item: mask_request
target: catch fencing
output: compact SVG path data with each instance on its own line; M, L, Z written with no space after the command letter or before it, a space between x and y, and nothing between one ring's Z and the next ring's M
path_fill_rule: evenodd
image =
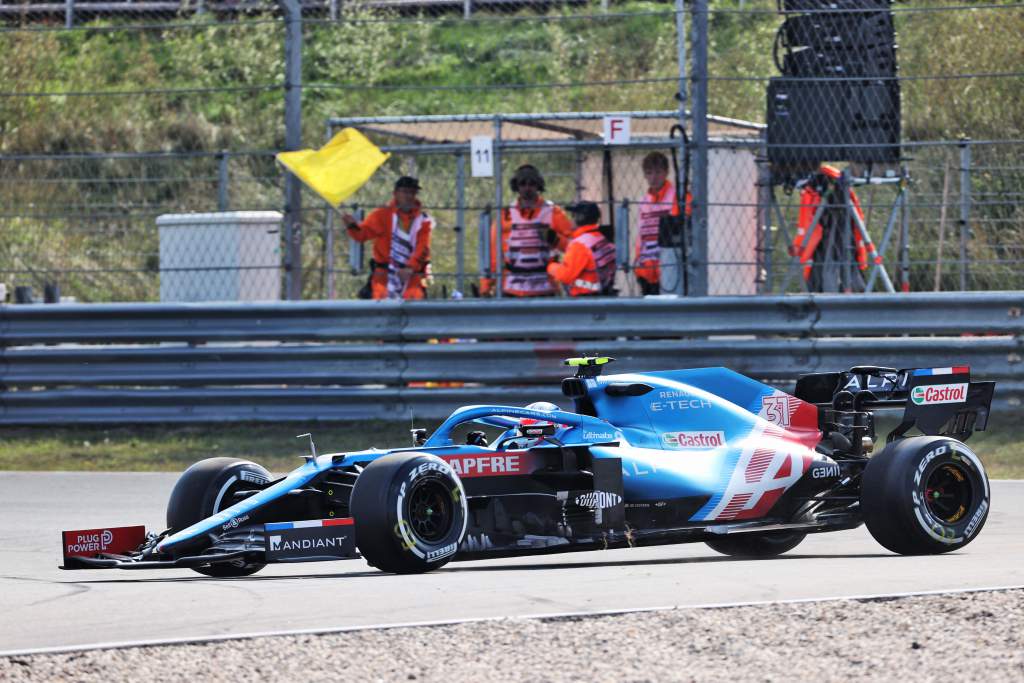
M861 295L761 297L523 302L329 302L253 305L117 305L7 306L0 308L0 387L0 424L82 424L439 419L460 405L483 403L521 405L542 399L565 405L558 382L569 373L562 360L577 355L610 355L618 359L609 373L721 365L788 389L800 374L868 364L902 368L970 364L975 378L997 380L995 411L1019 410L1024 393L1024 296L1018 293L910 294L900 298Z
M278 210L285 214L279 258L262 266L290 299L352 298L364 277L337 222L317 197L305 190L285 200L285 178L273 159L274 150L321 145L326 122L412 117L484 115L550 112L680 112L692 140L695 253L698 270L707 269L709 294L774 294L805 291L860 291L872 277L871 290L955 291L1024 288L1024 123L1020 107L1024 86L1017 47L1024 25L1021 3L895 3L891 22L900 42L894 75L828 75L815 110L838 112L848 104L843 88L868 78L871 107L892 104L895 83L902 117L899 163L850 164L849 175L873 180L855 187L868 231L884 260L885 274L861 273L847 234L806 278L788 253L801 247L794 230L802 194L787 175L762 163L778 145L722 144L715 120L767 123L772 80L814 51L800 43L818 5L827 22L843 25L888 3L878 0L831 4L766 0L597 2L372 0L365 2L0 2L0 232L0 281L27 299L49 294L89 301L159 301L162 267L156 217L165 213ZM377 142L397 149L377 180L355 196L345 209L370 208L388 200L391 182L414 169L424 182L423 201L439 218L430 297L469 296L481 270L475 248L482 212L496 210L494 185L468 175L464 202L457 199L458 155L431 156L424 141L367 131ZM611 156L612 184L602 175L578 179L574 149L507 152L498 171L506 180L518 162L535 162L552 182L551 199L561 205L585 195L611 207L604 220L614 223L616 207L641 200L646 188L642 175L619 166L630 149L597 146L591 153ZM620 295L636 295L638 286L623 260ZM211 269L201 264L191 269L200 285ZM457 246L461 237L466 248L460 270ZM670 132L667 120L656 135L664 140ZM668 152L671 143L645 149Z

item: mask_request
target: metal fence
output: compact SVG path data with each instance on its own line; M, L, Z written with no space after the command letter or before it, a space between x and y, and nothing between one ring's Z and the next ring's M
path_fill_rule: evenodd
M478 403L525 404L539 399L565 403L557 392L566 356L605 354L618 358L611 371L622 372L721 365L788 388L799 374L867 364L905 368L970 364L975 377L997 380L996 411L1019 410L1024 392L1024 296L1018 293L945 293L885 297L861 295L840 296L732 297L593 301L329 302L177 305L115 304L0 307L0 337L9 345L0 349L0 424L105 423L329 420L438 418L459 405Z
M885 272L861 271L850 237L841 235L808 278L790 254L802 246L794 231L803 195L787 174L758 161L771 156L772 147L723 141L715 120L768 122L770 81L788 67L777 37L798 42L801 32L784 28L791 19L815 14L765 0L709 2L401 2L1 3L0 96L0 279L12 292L20 286L86 301L158 301L161 265L157 215L184 212L279 210L286 213L278 271L286 296L307 298L352 297L363 277L339 227L311 193L284 198L285 180L272 158L273 149L320 145L328 121L384 121L391 117L546 112L690 112L696 277L708 276L694 293L763 294L807 291L902 290L977 290L1020 287L1024 217L1024 122L1021 118L1024 81L1015 47L1024 28L1024 9L1013 1L960 6L937 2L897 3L891 9L899 46L896 75L830 74L818 104L824 118L848 105L836 92L867 77L876 106L897 84L902 113L900 163L853 164L848 170L855 191L865 214L865 227L884 260ZM459 153L427 151L439 139L463 143L454 124L420 140L369 131L374 139L397 150L380 177L352 199L362 209L387 201L389 180L412 169L425 180L424 201L440 218L435 240L433 297L470 294L481 270L475 245L483 211L498 204L496 184L466 176L464 197L458 197ZM582 196L602 200L610 224L625 201L635 207L646 185L626 159L641 149L669 151L667 119L646 146L606 148L587 135L557 149L503 149L503 178L521 161L536 162L552 181L551 199L562 204ZM866 1L820 14L833 22L886 4ZM639 293L623 255L619 290L625 297ZM635 220L622 238L635 242ZM601 159L586 166L580 151ZM200 283L210 268L195 267Z

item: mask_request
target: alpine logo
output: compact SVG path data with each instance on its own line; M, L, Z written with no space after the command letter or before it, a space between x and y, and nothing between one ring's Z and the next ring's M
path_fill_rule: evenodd
M726 442L724 431L686 431L682 432L667 432L662 435L664 445L668 448L675 449L710 449L724 446Z
M615 493L603 491L593 491L579 495L575 500L576 505L587 508L608 509L614 507L622 502L622 497Z
M522 453L512 453L501 455L452 456L445 459L459 477L464 478L491 476L502 476L528 474L528 470Z
M959 384L951 384L924 386L915 387L911 392L911 401L917 405L926 405L956 403L962 403L966 401L968 384L963 383Z

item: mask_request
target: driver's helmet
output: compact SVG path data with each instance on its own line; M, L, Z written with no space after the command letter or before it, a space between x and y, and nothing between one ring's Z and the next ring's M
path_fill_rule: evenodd
M559 406L550 402L542 401L538 401L525 406L526 409L544 412L549 412L561 410ZM520 424L525 426L543 424L550 424L550 421L543 421L530 418L520 418Z

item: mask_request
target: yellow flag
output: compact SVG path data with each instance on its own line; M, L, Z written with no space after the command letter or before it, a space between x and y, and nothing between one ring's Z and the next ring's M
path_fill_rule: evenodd
M336 208L346 199L357 191L390 156L384 153L355 128L345 128L337 134L324 146L318 150L305 150L277 153L276 159L330 204Z

